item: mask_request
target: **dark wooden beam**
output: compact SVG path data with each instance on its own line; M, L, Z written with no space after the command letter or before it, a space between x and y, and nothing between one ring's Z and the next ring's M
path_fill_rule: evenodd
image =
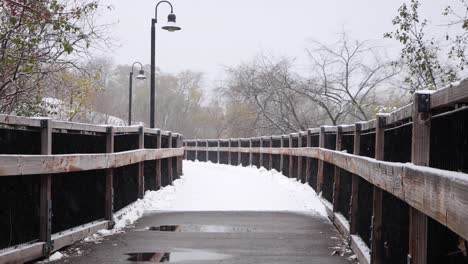
M411 160L413 164L423 166L429 166L430 155L430 144L431 116L430 111L431 97L430 93L418 92L414 95L413 120L412 145L412 151ZM422 264L427 262L427 229L428 221L427 216L422 213L418 210L414 208L410 208L409 217L409 259L411 260L411 264Z
M324 164L323 160L318 160L318 164L317 181L317 190L316 190L318 194L322 191L322 188L324 180ZM325 148L325 127L322 126L320 129L319 140L319 148Z
M109 221L109 228L113 228L114 224L113 214L114 212L114 202L113 198L114 196L113 179L114 173L114 169L110 168L111 169L106 169L106 174L105 197L105 219ZM106 144L106 153L114 153L114 128L111 126L107 127Z
M39 241L44 243L43 249L43 253L45 256L49 256L53 249L53 245L51 240L52 224L52 201L51 192L52 176L49 174L45 174L41 176L40 189L40 202L39 213L40 217L39 236ZM49 119L41 120L41 155L52 155L52 121Z
M333 212L338 212L340 195L341 185L341 176L340 174L341 170L339 167L335 166L334 171L334 176L333 197ZM336 149L337 151L341 151L342 147L342 138L343 134L341 125L337 127L336 142Z
M141 200L143 198L145 189L144 182L144 161L138 163L138 196ZM144 127L140 125L138 135L139 135L138 140L138 148L140 149L144 149Z
M373 202L372 200L373 210L371 236L371 263L374 264L383 263L384 261L382 234L383 216L383 193L382 189L375 185L373 188ZM376 123L375 160L384 160L384 140L386 123L386 119L387 115L381 115L377 115Z
M353 174L352 177L351 203L350 208L350 234L352 235L357 234L358 220L358 207L359 183L360 179L358 175ZM360 155L361 130L361 124L356 122L355 126L353 151L354 155Z

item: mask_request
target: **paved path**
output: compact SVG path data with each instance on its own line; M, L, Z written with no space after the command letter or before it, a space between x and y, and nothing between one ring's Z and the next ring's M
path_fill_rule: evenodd
M107 237L96 243L90 242L86 243L81 242L70 248L65 253L72 256L59 261L56 263L133 263L142 261L159 262L170 259L170 263L202 263L206 264L217 263L253 263L257 264L268 263L351 263L348 259L339 255L343 250L344 241L327 218L311 214L287 212L240 212L152 212L147 214L137 222L133 228L127 229L123 233ZM156 231L160 226L178 226L176 232Z

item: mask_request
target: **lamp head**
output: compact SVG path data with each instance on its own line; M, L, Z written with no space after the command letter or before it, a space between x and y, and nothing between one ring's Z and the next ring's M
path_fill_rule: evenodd
M136 79L140 80L144 80L148 78L145 76L144 70L140 70L138 76L137 74Z
M181 30L181 26L180 28L176 23L176 15L172 13L168 15L168 21L166 25L161 28L170 32L173 32Z

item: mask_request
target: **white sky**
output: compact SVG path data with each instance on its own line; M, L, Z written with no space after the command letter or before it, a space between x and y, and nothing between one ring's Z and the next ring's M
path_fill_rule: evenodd
M182 27L182 31L171 33L161 30L159 25L156 37L157 53L156 57L157 65L165 72L176 73L183 70L201 71L206 73L206 80L210 83L214 80L222 79L223 66L232 66L248 60L261 52L271 55L296 57L305 68L304 51L311 39L332 44L344 29L354 38L361 40L382 40L383 33L393 30L391 22L403 0L290 0L286 1L274 0L172 0L178 24ZM130 64L137 60L145 64L150 64L150 23L157 1L141 0L104 0L114 6L114 10L104 19L118 22L113 28L113 34L121 46L107 56L113 57L117 64ZM422 0L424 15L430 18L439 17L445 5L456 2L458 0ZM166 22L170 8L164 4L159 7L159 23ZM388 40L379 44L395 48L397 43Z

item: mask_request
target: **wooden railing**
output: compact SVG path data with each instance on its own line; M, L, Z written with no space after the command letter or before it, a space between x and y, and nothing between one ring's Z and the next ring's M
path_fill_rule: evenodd
M286 135L238 139L200 140L185 140L185 159L216 162L234 165L251 165L280 171L287 176L309 183L321 196L331 218L342 234L349 239L350 244L361 263L466 263L468 244L468 165L468 112L464 103L468 103L468 80L434 92L417 92L414 97L414 103L389 114L379 114L374 120L341 126L324 126Z
M103 126L66 122L37 118L27 118L5 115L0 115L0 197L1 201L0 206L0 263L19 263L34 260L82 239L98 230L112 227L114 223L114 215L144 195L146 190L157 190L162 186L169 185L182 174L182 159L184 152L182 145L182 135L165 131L134 126L128 127Z

